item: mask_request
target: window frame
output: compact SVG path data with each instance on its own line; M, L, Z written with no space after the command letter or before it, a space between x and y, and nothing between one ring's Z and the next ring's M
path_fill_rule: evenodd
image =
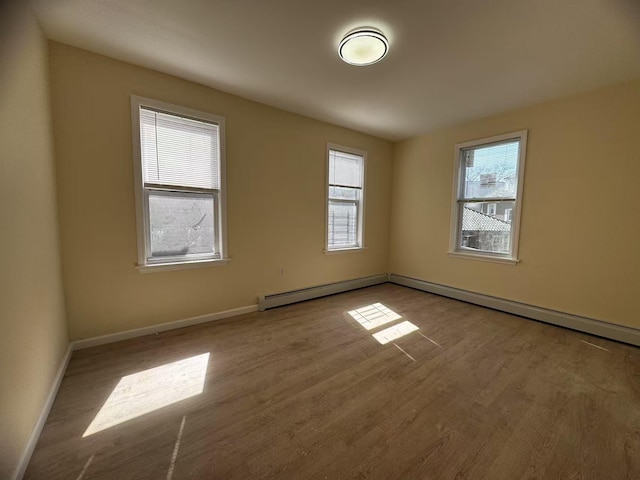
M324 254L330 254L356 252L362 251L366 249L365 242L365 224L364 220L366 183L367 152L360 149L332 143L327 143L326 152L325 203L325 222L324 245ZM329 247L329 205L331 200L329 195L330 187L335 185L330 184L330 159L331 151L335 151L360 156L362 159L362 186L360 190L360 199L355 201L358 213L357 219L358 223L356 236L358 241L355 246L339 247Z
M225 117L153 99L131 95L132 138L136 210L137 242L138 261L136 267L139 271L158 271L221 265L228 263L227 247L226 184ZM141 107L171 115L188 118L199 121L216 124L218 128L219 166L220 185L218 190L180 186L165 186L158 184L148 187L144 183L141 146L140 111ZM213 254L191 254L163 257L151 261L149 198L151 191L209 195L213 196L214 234L214 244L219 253Z
M528 129L503 134L455 144L454 167L449 250L448 254L453 257L457 257L516 265L520 261L518 256L525 166ZM518 153L517 182L514 206L511 213L511 251L507 253L480 251L461 246L462 232L462 224L461 205L470 200L464 197L464 184L465 180L464 163L462 159L462 152L471 147L489 146L495 144L505 143L516 139L520 143ZM502 198L487 198L482 201L494 202L502 200Z

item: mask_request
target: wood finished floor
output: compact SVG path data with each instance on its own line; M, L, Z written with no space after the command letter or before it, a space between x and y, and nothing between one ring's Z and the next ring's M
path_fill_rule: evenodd
M640 479L640 349L391 284L386 284L285 307L75 352L25 476L29 479L383 479ZM209 352L204 392L83 438L83 434L123 376ZM374 303L383 304L406 319L420 330L382 346L371 334L390 325L367 331L346 312Z

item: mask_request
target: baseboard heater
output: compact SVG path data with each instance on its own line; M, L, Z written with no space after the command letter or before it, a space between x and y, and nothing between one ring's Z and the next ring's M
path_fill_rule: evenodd
M567 328L633 345L640 346L640 330L615 324L539 307L468 291L395 274L389 274L389 281L393 283L478 305Z
M371 286L388 282L389 278L389 274L382 274L373 276L333 283L286 292L262 296L258 297L258 308L261 312L267 309L299 302L352 290Z

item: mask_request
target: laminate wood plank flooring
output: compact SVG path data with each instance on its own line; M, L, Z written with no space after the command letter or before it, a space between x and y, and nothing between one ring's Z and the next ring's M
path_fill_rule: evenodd
M640 479L640 349L389 283L284 307L74 352L53 406L26 473L25 479L225 479L534 479ZM380 303L402 317L367 331L349 312ZM408 321L419 329L381 345L372 334ZM110 410L112 427L106 422L94 433L87 428L103 416Z

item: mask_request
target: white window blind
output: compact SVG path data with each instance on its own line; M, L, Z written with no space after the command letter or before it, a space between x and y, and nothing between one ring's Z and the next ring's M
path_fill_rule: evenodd
M219 190L220 186L219 131L218 125L188 118L164 113L141 107L140 114L141 149L145 184L151 184Z
M329 177L329 184L333 186L340 186L347 187L362 188L363 175L362 172L362 156L334 150L330 150Z

